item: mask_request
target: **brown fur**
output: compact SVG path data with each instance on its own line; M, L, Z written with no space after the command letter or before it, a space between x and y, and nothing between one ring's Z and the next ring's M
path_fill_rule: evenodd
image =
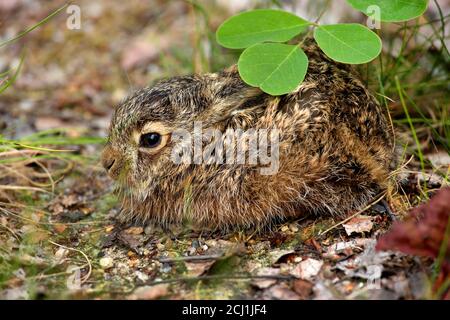
M304 48L310 60L308 72L304 82L293 93L278 97L270 96L242 82L235 67L216 74L197 75L174 78L160 82L152 87L139 90L118 107L112 121L109 140L102 155L105 168L115 161L108 174L118 181L119 195L124 204L120 217L123 221L153 222L164 225L177 224L188 221L198 228L222 229L270 226L277 221L310 213L323 214L343 214L361 207L386 187L390 165L394 159L392 134L382 109L355 74L350 66L339 64L328 59L312 41L308 41ZM138 147L135 136L154 122L159 129L169 132L177 128L192 129L193 121L203 121L203 127L217 128L223 132L228 128L278 128L280 132L280 166L277 174L267 176L259 174L259 165L205 165L176 165L170 160L171 142L153 154Z

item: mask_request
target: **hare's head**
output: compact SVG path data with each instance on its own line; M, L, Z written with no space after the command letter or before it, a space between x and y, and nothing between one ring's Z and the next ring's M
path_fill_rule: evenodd
M173 133L193 133L194 123L201 122L204 130L210 127L221 128L234 111L242 107L249 98L260 95L261 91L249 87L241 81L234 68L219 74L210 74L199 76L178 77L162 81L151 87L139 90L126 99L116 110L112 120L108 140L102 155L102 163L111 178L117 181L120 187L129 191L135 195L148 196L149 192L165 192L163 185L172 182L174 177L189 173L189 164L176 162L172 156L177 143Z

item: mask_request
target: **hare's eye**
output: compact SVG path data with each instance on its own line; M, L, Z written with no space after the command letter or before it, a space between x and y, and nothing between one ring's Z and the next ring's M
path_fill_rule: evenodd
M155 132L152 132L148 133L141 135L140 140L140 146L146 148L153 148L158 147L161 143L162 139L160 134Z

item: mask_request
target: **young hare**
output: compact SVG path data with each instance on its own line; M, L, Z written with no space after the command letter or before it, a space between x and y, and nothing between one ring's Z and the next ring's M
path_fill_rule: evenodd
M269 227L275 222L289 218L299 217L308 213L340 215L361 208L387 187L389 168L395 159L391 128L381 108L350 67L329 60L312 41L307 41L303 48L309 58L309 68L304 82L292 93L277 97L271 96L245 84L234 67L219 73L178 77L162 81L151 87L138 90L117 108L112 120L108 141L102 155L102 162L111 177L116 180L123 208L119 216L122 221L134 221L140 223L154 222L165 226L187 222L197 228L222 230L255 227ZM276 157L277 164L268 175L260 170L269 166L259 161L217 161L212 163L203 161L174 161L173 154L178 143L173 133L180 130L194 134L195 123L201 122L203 129L214 129L225 134L217 139L233 151L249 141L240 136L230 143L225 133L232 129L277 130L277 151L273 147L268 154ZM208 139L203 138L199 144L204 147ZM221 159L226 156L215 150Z

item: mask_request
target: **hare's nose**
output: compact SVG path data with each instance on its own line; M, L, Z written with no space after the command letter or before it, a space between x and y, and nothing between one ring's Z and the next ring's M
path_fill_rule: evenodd
M101 158L101 162L103 166L111 177L114 178L116 175L116 170L118 166L118 157L117 152L113 151L115 150L109 146L106 146L102 153Z

